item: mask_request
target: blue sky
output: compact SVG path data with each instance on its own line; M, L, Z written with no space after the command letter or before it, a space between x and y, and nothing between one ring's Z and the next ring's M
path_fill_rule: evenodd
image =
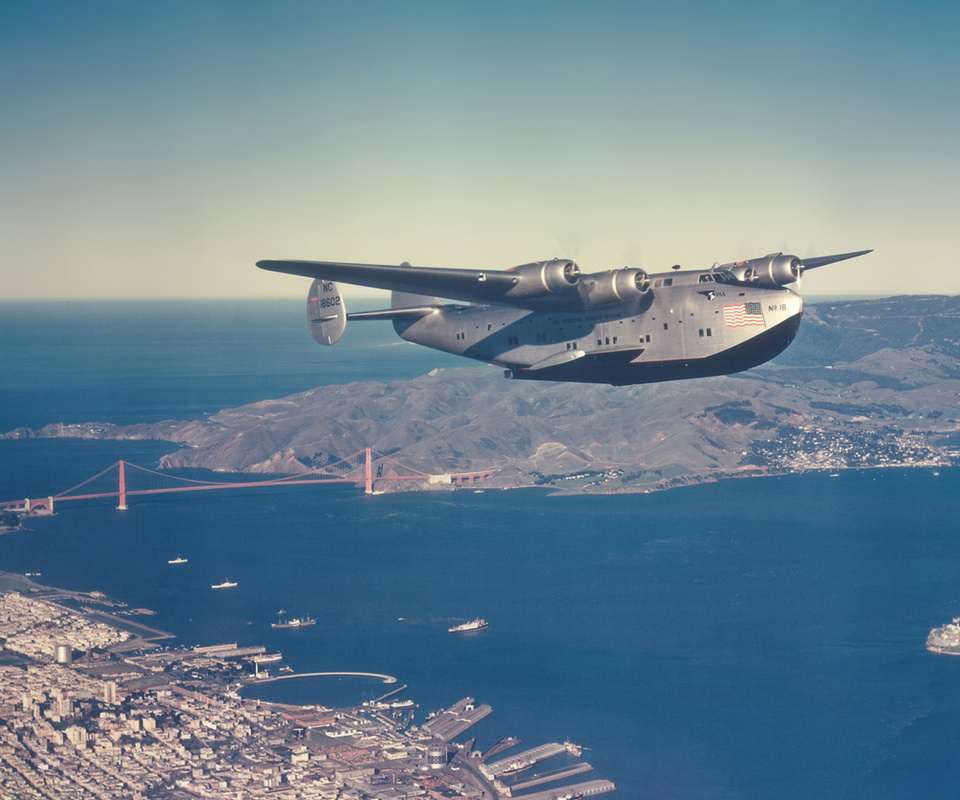
M560 255L575 257L585 272L628 265L659 271L676 263L695 268L782 250L803 256L875 248L874 255L811 273L803 290L816 294L960 293L960 99L960 50L954 41L960 22L956 4L808 3L478 3L171 2L5 3L0 11L0 260L5 297L216 297L305 295L308 281L257 271L260 258L299 258L493 269Z

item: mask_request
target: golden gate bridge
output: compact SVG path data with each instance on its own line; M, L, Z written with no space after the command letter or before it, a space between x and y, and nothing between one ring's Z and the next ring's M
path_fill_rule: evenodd
M383 481L420 481L437 484L473 485L495 474L497 469L434 475L415 470L368 447L348 457L308 472L266 480L221 482L200 480L171 475L120 460L93 476L58 494L40 498L0 502L0 509L17 512L53 513L55 504L72 501L117 497L118 509L126 509L129 497L172 493L285 486L330 483L345 483L362 484L368 494L373 493L373 484Z

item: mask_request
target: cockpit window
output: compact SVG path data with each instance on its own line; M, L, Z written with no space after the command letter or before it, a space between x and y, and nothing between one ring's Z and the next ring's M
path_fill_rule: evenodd
M713 282L713 277L711 274L707 273L699 275L699 282L704 283L709 282Z

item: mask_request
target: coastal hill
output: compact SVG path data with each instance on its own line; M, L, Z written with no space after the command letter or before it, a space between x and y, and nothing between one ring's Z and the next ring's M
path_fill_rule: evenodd
M368 447L429 473L500 468L491 485L547 484L574 491L641 491L727 477L849 467L952 464L960 414L960 297L907 296L891 298L807 305L797 340L774 362L738 375L626 387L504 380L500 368L477 366L440 370L410 381L349 383L225 410L203 420L120 426L101 423L53 424L38 430L17 429L4 437L71 437L168 440L182 446L161 460L164 468L194 467L253 473L293 473L326 464Z

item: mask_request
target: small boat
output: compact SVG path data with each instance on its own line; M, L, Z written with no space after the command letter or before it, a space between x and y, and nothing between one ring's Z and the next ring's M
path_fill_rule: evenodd
M178 554L177 558L170 560L168 560L168 564L178 564L187 563L188 559L183 558Z
M210 585L212 589L216 589L229 588L237 586L237 582L231 582L226 578L222 583Z

